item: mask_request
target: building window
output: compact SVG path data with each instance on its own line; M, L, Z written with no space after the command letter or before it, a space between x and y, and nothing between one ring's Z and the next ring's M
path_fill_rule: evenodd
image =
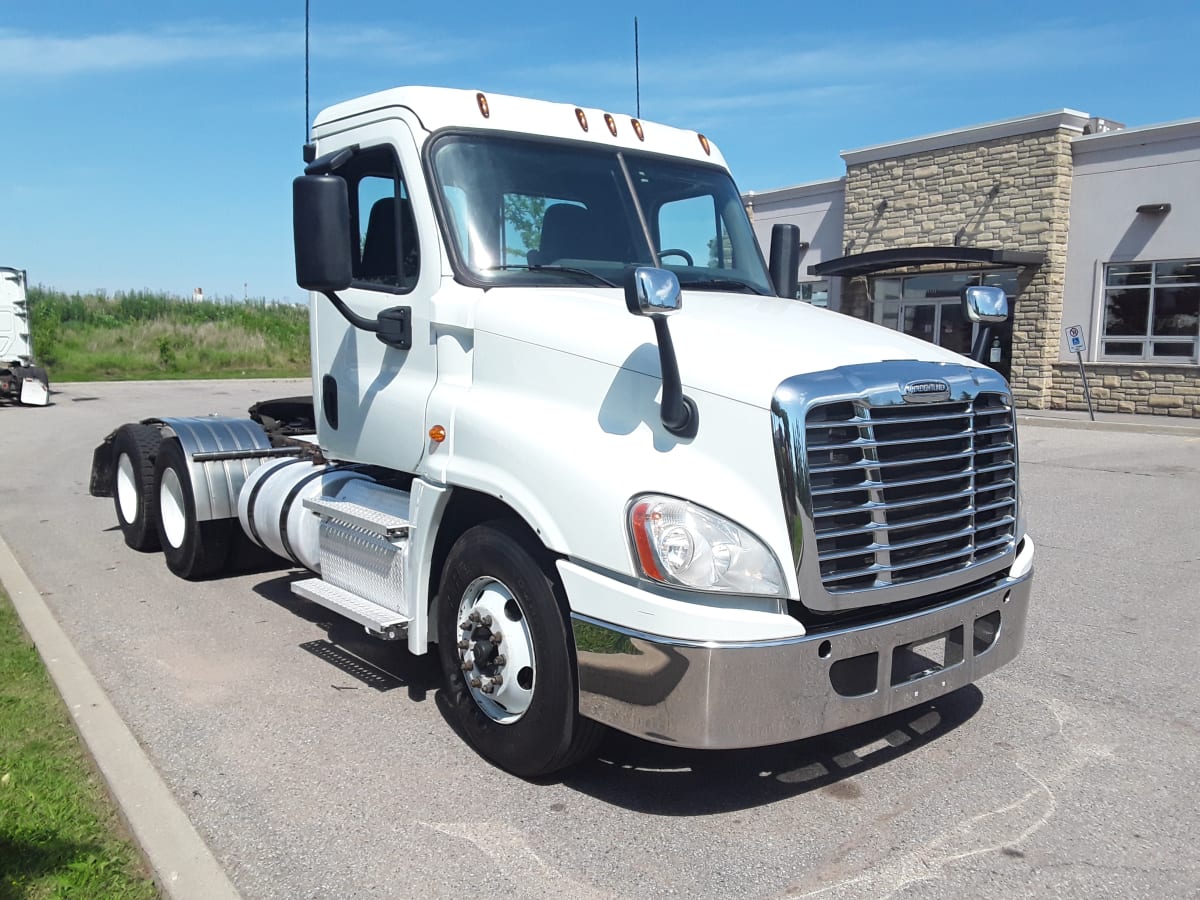
M828 307L829 301L830 282L827 278L822 280L802 282L797 285L797 299L805 301L819 307Z
M1105 317L1101 357L1116 360L1149 360L1170 363L1196 363L1200 349L1200 259L1111 264L1106 266L1104 295Z

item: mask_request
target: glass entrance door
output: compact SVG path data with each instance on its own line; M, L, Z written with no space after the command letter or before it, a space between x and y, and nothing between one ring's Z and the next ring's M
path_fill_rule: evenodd
M965 319L960 302L956 299L941 301L901 301L899 318L900 329L906 334L922 339L961 354L969 354L974 334L974 325Z

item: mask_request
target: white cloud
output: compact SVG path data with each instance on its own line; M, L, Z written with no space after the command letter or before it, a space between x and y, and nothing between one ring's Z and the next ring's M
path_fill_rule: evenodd
M67 77L107 72L143 70L196 63L248 63L301 58L305 34L298 21L295 27L236 26L204 23L164 26L145 30L66 36L0 29L0 76L44 77ZM445 61L451 55L442 48L449 46L446 42L424 41L383 28L326 28L311 37L311 51L314 58L404 58L407 62L428 64ZM454 48L455 55L464 51L461 44Z
M650 117L677 119L698 114L721 118L743 110L757 114L763 109L798 110L841 103L878 103L881 95L892 96L914 91L929 95L948 83L995 86L1015 71L1025 77L1104 67L1112 53L1151 52L1151 48L1134 49L1129 29L1112 25L1080 25L1058 22L1010 32L993 31L973 37L959 35L917 38L894 33L859 31L837 34L786 34L756 39L754 43L693 52L680 47L641 56L641 97L654 105ZM633 97L634 63L632 52L605 58L552 63L511 73L524 89L538 91L537 85L550 85L557 96L578 91L577 101L602 106L619 96L623 112Z

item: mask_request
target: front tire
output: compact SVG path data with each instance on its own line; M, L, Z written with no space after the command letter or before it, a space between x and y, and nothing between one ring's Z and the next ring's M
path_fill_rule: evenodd
M147 425L132 423L124 425L117 431L113 441L113 496L116 515L127 546L138 551L147 552L159 549L160 545L157 529L158 507L155 491L155 461L162 438L158 429Z
M473 527L460 537L448 554L441 583L438 622L439 655L445 679L447 701L457 727L475 750L498 766L520 777L545 776L591 755L603 733L603 727L578 715L576 674L565 602L548 553L521 527L505 520Z
M235 519L222 519L199 522L196 518L196 510L191 481L189 460L178 438L168 438L161 443L155 463L154 490L158 510L157 533L168 568L179 577L195 580L215 574L226 568L234 535Z

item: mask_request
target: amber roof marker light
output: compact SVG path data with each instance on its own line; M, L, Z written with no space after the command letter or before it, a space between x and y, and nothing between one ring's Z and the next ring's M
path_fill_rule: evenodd
M582 108L575 108L575 115L583 131L587 132L589 128L585 112Z
M610 132L614 137L617 136L617 127L615 119L611 114L605 113L604 116L604 120Z
M706 136L702 134L698 134L699 141L706 155L711 155L712 150L711 145Z
M478 106L481 113L485 119L490 117L490 110L487 98L482 92L478 92L476 96Z
M645 139L642 125L639 119L635 118L631 120L633 129L639 141L644 141Z

